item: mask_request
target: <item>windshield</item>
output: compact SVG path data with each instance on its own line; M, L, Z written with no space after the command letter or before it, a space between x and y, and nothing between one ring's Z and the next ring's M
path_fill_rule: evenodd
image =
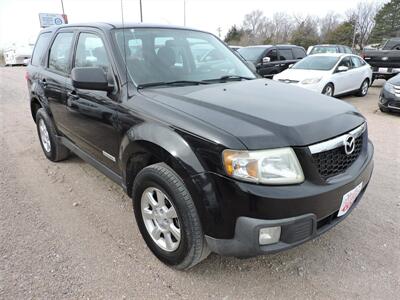
M241 48L236 51L244 58L249 61L256 61L262 54L265 50L267 48L259 47L247 47L245 48Z
M159 82L188 81L199 81L214 80L226 76L234 76L252 78L256 77L247 66L227 47L211 34L191 30L152 28L127 28L114 30L114 34L122 55L124 58L126 52L126 64L128 72L136 84L142 85Z
M294 69L315 70L330 70L335 66L339 59L339 57L327 56L308 56L297 63L291 68Z
M337 47L335 46L315 46L310 53L311 54L328 53L337 53L338 51Z

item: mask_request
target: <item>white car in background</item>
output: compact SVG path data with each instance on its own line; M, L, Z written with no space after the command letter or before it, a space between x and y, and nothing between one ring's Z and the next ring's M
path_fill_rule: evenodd
M352 54L334 53L328 54L317 54L306 57L292 66L292 67L274 76L274 80L296 85L329 96L336 96L346 94L354 93L359 96L363 96L367 95L370 83L372 82L372 69L361 57Z

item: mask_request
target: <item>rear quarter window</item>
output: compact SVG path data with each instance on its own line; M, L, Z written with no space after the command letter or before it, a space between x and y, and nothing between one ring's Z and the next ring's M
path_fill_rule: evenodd
M43 58L47 49L49 42L51 38L51 32L46 32L41 34L40 34L37 40L34 48L33 55L31 60L31 64L35 66L38 66L42 64Z

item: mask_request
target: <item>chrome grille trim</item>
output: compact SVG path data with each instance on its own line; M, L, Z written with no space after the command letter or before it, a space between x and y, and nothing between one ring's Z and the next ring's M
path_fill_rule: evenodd
M362 125L347 133L338 137L319 143L311 145L308 147L312 155L313 154L320 153L340 147L344 146L344 142L346 138L350 135L354 137L355 139L362 135L366 129L366 123L363 123Z

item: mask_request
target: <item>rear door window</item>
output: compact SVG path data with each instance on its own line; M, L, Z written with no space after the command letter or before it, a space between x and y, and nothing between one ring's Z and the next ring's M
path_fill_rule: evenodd
M306 55L305 51L303 49L299 48L295 48L291 49L293 50L295 60L296 59L301 59L305 57Z
M71 32L62 32L57 35L54 41L50 50L48 68L55 71L68 74L69 72L69 64L73 38L74 34Z
M51 38L51 32L47 32L40 34L36 42L31 61L31 64L35 66L41 65L44 56Z
M292 51L291 49L279 49L279 60L293 60L293 56Z
M362 63L360 59L356 57L351 57L352 62L355 68L357 68L363 65L362 64Z

